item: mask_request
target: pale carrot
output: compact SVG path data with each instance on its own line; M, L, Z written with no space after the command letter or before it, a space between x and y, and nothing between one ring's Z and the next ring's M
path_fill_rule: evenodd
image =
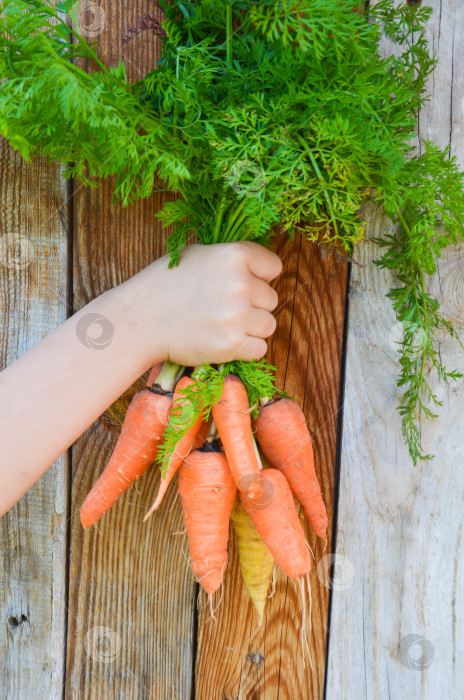
M322 496L314 465L314 455L310 436L306 423L305 417L297 402L291 399L280 397L263 405L255 422L256 436L263 452L273 467L279 469L285 476L295 497L302 506L306 516L318 536L325 539L328 525L327 511Z
M231 518L236 534L241 572L247 590L258 614L258 627L262 624L266 599L275 565L275 560L259 534L240 500L237 499L231 514Z

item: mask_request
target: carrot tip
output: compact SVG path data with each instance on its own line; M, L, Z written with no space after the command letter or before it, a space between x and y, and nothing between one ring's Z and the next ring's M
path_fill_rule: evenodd
M163 494L159 493L156 499L149 510L146 514L143 519L144 523L153 513L159 506L161 502L162 498L159 497L165 494Z
M81 507L80 514L80 519L82 526L84 530L95 524L95 521L94 521L87 516L86 515L86 514Z

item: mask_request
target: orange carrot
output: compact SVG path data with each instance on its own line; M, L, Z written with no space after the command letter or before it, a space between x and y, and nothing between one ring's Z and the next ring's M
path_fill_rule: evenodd
M314 458L310 435L306 423L304 414L296 401L286 398L279 398L264 405L260 410L258 417L255 422L256 436L263 452L273 467L279 469L285 476L295 497L303 507L305 515L311 524L316 534L324 539L327 533L328 519L325 505L322 496L314 465Z
M262 492L260 465L258 461L251 429L250 409L246 390L241 380L236 375L229 375L225 377L223 392L219 400L212 408L213 419L217 427L232 475L240 492L246 493L249 499L258 498Z
M267 547L284 573L293 578L298 579L309 573L311 566L311 560L309 550L298 515L290 488L285 477L280 471L271 468L263 470L262 478L263 484L263 494L266 494L266 499L262 498L259 505L240 493L240 499Z
M229 522L237 491L225 455L219 451L218 441L207 442L201 450L195 450L190 453L179 470L178 488L183 508L185 526L187 531L192 569L198 582L208 594L212 612L212 594L220 587L227 562L227 547L229 532Z
M163 472L161 476L161 480L158 494L152 506L143 519L144 523L159 506L172 479L184 460L192 449L196 438L202 426L203 420L201 414L178 442L167 463L162 465ZM169 413L185 407L188 400L182 392L186 388L195 384L194 380L187 376L182 376L178 382L175 389L173 402Z
M116 501L145 471L155 460L164 430L168 422L168 414L172 401L172 394L159 389L155 390L145 387L135 394L127 410L120 434L111 457L105 469L85 499L80 510L80 518L84 529L96 523L102 516Z
M204 444L208 435L210 428L210 421L203 421L200 426L200 428L196 436L192 446L192 450L195 449L200 449Z

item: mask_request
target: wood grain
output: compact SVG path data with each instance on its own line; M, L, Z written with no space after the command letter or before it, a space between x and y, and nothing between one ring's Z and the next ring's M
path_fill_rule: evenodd
M275 595L269 600L262 630L249 642L256 620L240 576L235 541L231 540L230 564L225 580L223 600L215 624L209 620L189 566L181 510L174 483L157 514L143 527L141 520L158 490L159 476L155 469L129 490L93 530L84 533L79 522L79 508L85 496L107 462L117 437L111 420L105 414L73 445L70 520L70 548L66 670L64 694L65 698L112 698L116 690L123 698L288 698L321 698L323 693L329 589L316 575L316 566L325 554L324 543L317 541L305 523L307 537L315 554L315 566L311 578L313 626L309 641L314 671L304 666L300 636L301 600L299 590L281 574L277 577ZM285 270L277 285L281 302L278 314L278 329L270 344L269 359L278 365L278 383L302 403L313 435L318 472L331 521L332 517L336 438L347 265L297 237L292 243L279 236L274 247L284 260ZM155 195L124 210L112 202L113 181L106 181L97 191L85 189L75 182L72 196L73 248L72 264L73 312L109 288L127 279L163 252L164 235L153 217L167 195ZM159 45L149 32L122 43L129 27L147 12L146 3L136 0L120 5L104 0L93 16L82 16L83 28L90 27L104 63L113 65L123 58L128 68L129 81L140 79L154 64ZM44 680L51 674L50 697L61 695L65 596L62 590L58 620L61 625L51 636L58 671L42 666ZM16 641L17 656L13 658L12 694L21 697L47 697L47 690L34 680L33 688L19 666L19 652L24 656L24 648ZM64 569L56 558L56 551L64 552L64 531L58 531L54 522L43 525L44 539L53 533L54 577L61 580ZM11 618L10 626L26 630L29 614L20 612ZM58 583L44 580L45 592ZM34 663L45 658L40 648ZM61 289L60 300L66 299L67 290ZM5 349L11 345L2 339Z
M125 698L169 698L183 700L190 697L192 681L195 587L183 549L183 539L174 533L183 530L181 509L175 499L176 487L171 487L161 507L145 525L141 519L155 498L159 483L159 471L153 469L131 488L91 531L83 531L79 519L79 506L109 459L116 437L103 415L74 445L72 453L72 490L71 547L66 698L110 698L117 694ZM76 310L98 295L135 274L163 252L164 235L153 214L163 205L164 197L155 195L126 209L111 203L114 182L107 181L97 190L88 190L76 184L74 198L74 306ZM120 3L101 2L100 20L105 19L97 38L101 57L107 66L125 60L130 81L139 80L155 63L158 45L153 34L144 33L123 45L122 38L147 10L147 4L141 0Z
M300 592L293 582L280 572L277 576L275 594L267 601L264 621L261 629L257 631L257 617L242 580L238 560L238 553L232 530L229 551L229 564L225 574L221 601L217 598L217 622L211 621L205 595L201 594L196 671L196 700L219 698L230 700L274 700L278 698L297 698L301 700L323 697L327 632L329 589L325 577L317 577L317 567L330 549L332 534L329 529L327 544L316 538L306 521L301 519L309 543L315 555L313 570L310 577L312 597L312 629L309 639L313 670L304 662L300 633L302 604ZM293 241L278 235L274 248L283 261L284 270L276 285L280 302L277 314L277 329L269 344L268 360L277 367L277 384L296 398L303 407L313 440L317 471L329 517L332 522L340 373L347 271L346 263L337 261L336 256L298 237Z
M384 293L397 283L391 275L371 264L380 252L369 242L358 249L358 258L365 267L353 267L349 299L349 327L335 572L328 661L327 700L350 698L462 698L464 690L464 636L461 622L464 611L463 584L464 580L462 535L464 524L464 489L460 471L464 456L462 437L464 380L450 386L437 385L433 376L429 378L444 402L439 418L423 423L422 434L425 448L436 455L434 461L413 467L402 437L398 407L401 396L396 384L399 368L395 341L400 339L394 314ZM464 5L453 0L427 0L434 11L427 27L427 37L440 62L429 83L431 99L421 111L416 150L423 149L423 138L429 138L443 148L451 141L451 155L457 155L462 170L464 166L463 92ZM463 284L463 249L449 249L439 263L439 271L427 286L441 301L443 311L463 338L464 326ZM438 338L441 358L447 368L464 369L464 354L455 341L443 334ZM391 230L391 223L372 209L364 214L371 219L367 236L378 236ZM391 49L385 40L383 48L387 54Z
M64 674L66 599L68 457L65 453L9 512L0 519L0 617L2 628L0 639L0 683L2 697L39 699L61 697ZM68 236L67 187L61 179L59 167L51 167L38 158L28 165L0 139L0 361L2 369L22 355L58 326L67 317L68 279ZM19 399L17 409L22 410Z

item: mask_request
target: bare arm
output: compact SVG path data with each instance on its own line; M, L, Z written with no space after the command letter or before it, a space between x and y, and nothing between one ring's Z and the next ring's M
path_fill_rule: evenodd
M161 258L121 285L95 299L24 355L0 373L0 516L5 513L124 390L154 364L167 359L185 365L263 357L267 348L265 340L276 329L272 313L277 304L277 296L268 283L281 272L281 262L274 254L255 244L230 243L211 246L191 245L184 250L179 268L168 269L168 258Z

